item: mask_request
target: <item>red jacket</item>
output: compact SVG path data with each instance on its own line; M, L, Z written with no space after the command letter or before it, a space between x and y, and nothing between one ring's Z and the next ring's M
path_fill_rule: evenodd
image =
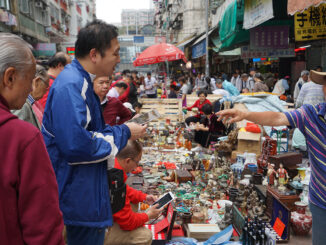
M118 80L111 84L110 90L113 86L114 87L115 84L119 82L123 82L127 84L127 88L123 94L118 97L119 100L123 103L130 101L128 99L128 98L130 90L130 87L128 83L127 83L123 81L125 80L122 79Z
M105 123L110 125L111 126L118 125L116 124L120 125L132 118L132 114L130 110L124 106L120 100L116 98L111 97L107 97L108 101L107 102L103 108L103 112L102 112L104 119ZM119 121L120 122L116 123L116 118L120 117Z
M142 201L146 200L147 195L144 193L140 191L134 189L126 185L127 189L126 190L126 198L125 205L122 210L118 211L117 213L113 214L114 222L118 223L121 229L130 231L142 226L149 220L148 215L145 213L137 213L133 212L131 206L130 202L137 204ZM124 171L124 181L126 181L127 177L127 176L124 170L120 165L116 158L115 161L115 168L120 169Z
M211 102L207 99L202 103L201 104L199 99L197 100L196 100L194 104L190 107L187 107L187 110L190 111L193 109L191 108L197 108L199 109L199 113L202 114L203 114L202 109L202 107L206 104L210 104L211 106ZM198 113L195 117L200 117Z
M1 166L0 171L0 232L1 244L10 244L21 245L26 244L45 245L64 245L62 233L63 229L63 222L62 215L59 208L58 189L54 171L44 144L41 132L29 123L20 120L9 111L7 101L0 95L0 162Z
M49 77L49 86L46 91L46 92L40 100L37 101L43 106L43 113L44 111L46 104L49 92L50 89L53 83L56 78L57 77L55 77L51 75L49 75L50 79Z

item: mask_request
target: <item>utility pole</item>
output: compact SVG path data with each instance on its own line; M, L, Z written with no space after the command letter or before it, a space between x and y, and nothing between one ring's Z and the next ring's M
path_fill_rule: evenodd
M209 52L208 47L209 43L208 30L208 16L209 16L208 12L209 0L205 0L205 20L206 24L205 22L206 32L206 54L205 69L205 73L206 77L208 77L210 76L209 65Z

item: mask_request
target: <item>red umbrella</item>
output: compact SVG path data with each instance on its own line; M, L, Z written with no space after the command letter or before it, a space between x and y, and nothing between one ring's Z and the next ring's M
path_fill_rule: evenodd
M158 63L166 61L172 61L176 60L183 59L184 62L188 62L187 61L183 52L172 44L165 43L161 43L149 47L142 52L136 59L133 63L134 66L140 66Z

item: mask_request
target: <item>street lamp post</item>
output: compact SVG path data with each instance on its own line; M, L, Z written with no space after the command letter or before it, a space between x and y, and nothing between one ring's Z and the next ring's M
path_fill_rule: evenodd
M209 65L209 53L208 46L209 42L208 33L208 10L209 0L205 0L205 20L206 24L205 22L206 32L206 54L205 69L205 73L206 77L209 77L210 76Z

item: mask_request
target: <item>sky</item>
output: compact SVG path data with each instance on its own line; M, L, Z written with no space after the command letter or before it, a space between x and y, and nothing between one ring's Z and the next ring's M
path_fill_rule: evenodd
M98 19L101 19L109 23L120 23L121 21L121 13L122 9L149 9L151 0L96 0L96 14Z

